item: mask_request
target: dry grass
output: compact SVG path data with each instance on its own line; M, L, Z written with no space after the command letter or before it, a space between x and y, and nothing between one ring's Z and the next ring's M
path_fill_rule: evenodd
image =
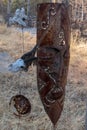
M19 130L50 130L52 125L44 110L39 97L37 89L36 76L36 69L34 66L33 70L31 67L28 73L22 73L21 77L19 77L19 74L15 74L5 73L7 74L0 73L0 124L0 130L17 130L17 129L17 124L19 123L19 119L13 115L11 111L9 109L9 102L10 98L19 92L19 88L21 87L22 94L23 94L29 98L32 106L32 110L30 115L21 119L20 122L20 129L18 129ZM87 92L87 88L86 90L87 84L87 44L82 43L82 42L78 45L75 44L71 38L72 43L71 44L71 53L70 64L68 80L66 88L66 94L65 101L64 110L58 123L58 127L57 130L84 130L85 119L85 115ZM8 28L5 26L0 27L0 52L6 51L7 52L15 59L20 57L22 54L22 46L21 33L16 31L14 28ZM27 31L25 34L24 32L25 46L25 52L29 51L36 43L36 38L32 36Z
M0 51L6 51L10 53L12 57L17 58L19 57L23 54L22 49L23 51L22 47L23 49L23 45L22 32L21 31L17 31L14 27L12 28L7 28L7 27L3 25L1 26L0 27ZM31 48L35 45L36 41L35 37L33 37L30 33L26 32L24 34L24 52L26 52L30 50L31 50Z

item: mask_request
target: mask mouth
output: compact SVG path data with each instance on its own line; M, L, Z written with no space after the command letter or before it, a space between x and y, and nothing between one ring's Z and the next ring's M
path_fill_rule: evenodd
M26 66L23 59L19 59L17 60L13 63L8 66L8 70L12 72L19 72L17 71L27 70L25 69L26 67Z

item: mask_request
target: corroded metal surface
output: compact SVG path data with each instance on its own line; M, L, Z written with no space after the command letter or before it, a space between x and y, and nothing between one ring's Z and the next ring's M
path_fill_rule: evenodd
M12 97L9 104L14 114L14 115L18 116L22 116L26 114L30 113L31 109L31 105L29 101L25 96L21 95L16 95Z
M39 4L37 8L38 9L37 14L37 42L38 46L37 53L38 60L37 67L37 73L38 89L40 96L46 112L54 125L56 125L57 122L60 116L63 109L64 100L65 94L65 86L67 81L67 77L69 62L70 55L69 51L70 43L70 22L68 12L68 8L66 8L64 4L60 4L56 3L55 4L51 3L47 3L45 4Z

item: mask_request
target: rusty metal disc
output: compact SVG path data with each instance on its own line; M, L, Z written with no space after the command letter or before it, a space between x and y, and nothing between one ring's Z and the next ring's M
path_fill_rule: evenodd
M9 104L12 111L14 115L19 116L23 116L30 113L31 109L31 105L30 102L25 96L21 95L16 95L12 97Z

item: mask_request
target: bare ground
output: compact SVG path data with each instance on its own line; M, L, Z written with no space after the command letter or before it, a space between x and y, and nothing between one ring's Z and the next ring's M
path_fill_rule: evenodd
M37 88L36 73L36 67L31 67L27 73L23 72L22 73L20 77L19 74L20 73L14 74L8 72L2 73L4 72L0 72L0 130L50 130L52 129L52 125L50 121L43 108L43 106L40 100L40 99ZM85 124L86 104L87 96L87 59L87 44L82 43L78 45L76 45L72 43L71 46L71 55L69 71L67 84L66 87L66 92L64 108L60 119L58 122L57 130L84 130ZM4 52L9 54L14 60L18 58L22 55L22 46L21 33L16 31L12 28L8 28L5 26L0 26L0 53ZM20 89L21 89L21 93L25 95L30 101L32 106L31 114L24 117L22 117L19 121L19 118L13 115L12 110L9 106L9 104L11 97L17 94L18 94ZM25 32L24 34L25 44L24 43L25 52L29 51L36 43L36 39L34 35L33 37L29 32ZM9 64L10 62L8 58ZM0 63L1 65L1 60Z

